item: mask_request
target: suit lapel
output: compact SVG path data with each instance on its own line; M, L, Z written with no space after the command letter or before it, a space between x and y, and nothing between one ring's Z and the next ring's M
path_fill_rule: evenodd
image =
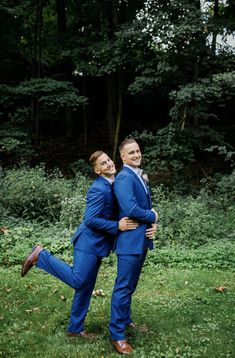
M141 184L141 179L139 178L138 177L130 168L123 166L123 170L125 170L130 174L133 176L134 180L138 183L139 187L141 187L141 191L142 189L143 191L147 197L148 200L151 207L151 198L149 188L146 184L147 194L144 187L142 183Z
M148 185L147 187L148 193L147 197L148 195L148 199L149 201L150 207L152 207L152 203L150 189Z
M113 200L114 196L113 186L107 180L101 176L100 175L97 179L99 185L103 192L106 199L107 200L111 202Z

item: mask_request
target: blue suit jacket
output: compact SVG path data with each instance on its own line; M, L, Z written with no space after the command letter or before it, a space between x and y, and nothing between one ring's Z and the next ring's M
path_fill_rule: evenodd
M139 226L134 230L126 231L118 233L115 246L117 254L141 254L148 248L153 249L153 241L146 238L145 233L146 229L151 226L148 224L154 223L156 220L155 212L151 211L152 205L149 189L147 189L147 194L141 181L133 171L127 167L123 166L122 170L120 171L115 180L114 187L114 191L118 201L119 211L119 217L121 218L126 216L138 220Z
M117 218L117 203L114 195L113 188L107 180L100 176L98 176L89 189L87 195L87 201L85 213L83 221L76 231L72 239L72 243L81 251L98 256L108 256L113 247L115 235L117 234L119 224Z

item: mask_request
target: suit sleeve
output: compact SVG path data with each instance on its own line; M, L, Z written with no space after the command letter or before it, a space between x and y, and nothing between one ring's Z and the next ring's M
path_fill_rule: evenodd
M137 200L136 196L134 192L134 186L130 177L123 176L116 179L114 189L115 194L117 198L119 205L126 216L141 222L148 223L152 223L156 222L156 217L155 213L151 210L147 210L142 208L139 204Z
M91 229L103 231L112 234L117 234L119 223L118 221L110 220L103 218L102 216L105 203L104 193L100 190L96 188L92 188L88 191L87 198L87 204L84 219L86 226Z

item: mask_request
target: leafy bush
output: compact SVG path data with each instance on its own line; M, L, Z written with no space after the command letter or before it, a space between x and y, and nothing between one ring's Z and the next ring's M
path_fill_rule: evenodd
M70 239L73 233L73 230L69 230L58 225L52 224L48 226L40 224L36 222L32 222L20 219L10 218L1 222L0 233L0 265L5 266L10 266L22 263L26 255L30 253L32 247L39 244L68 262L71 262L73 256L72 251L72 246L70 243Z
M230 204L228 203L234 204L235 200L235 170L233 170L231 174L225 175L217 175L215 178L216 183L215 192L216 196L223 200L224 204L225 205Z
M140 134L134 132L134 137L142 142L144 167L147 172L151 174L151 180L156 184L162 183L175 189L178 188L185 191L185 189L189 191L189 187L191 182L192 171L191 167L195 161L194 149L193 146L194 142L191 137L189 141L189 136L177 130L173 124L161 129L156 133L149 132L145 130Z
M7 169L0 179L2 205L8 210L9 214L27 219L40 221L55 222L59 220L66 226L76 225L81 219L85 204L85 193L89 184L89 180L82 176L78 176L73 180L68 180L64 179L59 171L55 170L50 173L46 172L45 167L41 165L34 168L30 168L26 166L22 166L16 169Z
M76 177L78 175L79 177L82 173L83 176L89 177L93 175L93 171L91 167L85 160L81 159L80 159L75 162L71 163L70 163L69 167Z
M54 221L58 219L60 214L62 200L69 192L71 183L63 179L59 171L55 171L50 174L46 173L44 166L41 165L34 168L30 168L25 166L15 169L9 169L4 172L1 181L1 196L3 205L9 210L10 214L20 217L31 219Z
M0 188L2 201L0 205L0 264L6 266L19 264L35 244L40 244L65 260L71 262L72 258L72 248L70 241L75 229L82 220L86 203L86 193L90 182L86 177L78 175L73 179L65 180L59 172L47 173L42 165L33 169L23 166L18 169L5 170L0 177ZM217 183L217 189L212 192L202 192L196 197L179 195L161 186L152 188L153 204L159 211L159 225L157 237L157 250L149 254L148 264L156 265L184 267L221 268L225 269L234 267L235 209L232 201L224 198L234 192L234 173L232 176L220 178ZM108 266L115 263L114 254L106 262Z
M213 244L208 244L196 249L190 249L186 247L182 246L160 248L158 247L150 253L148 254L148 258L146 262L147 265L152 266L168 267L185 269L186 268L193 268L211 270L219 269L224 270L235 270L235 246L234 242L224 241L222 240Z
M155 133L144 130L140 135L136 132L132 135L142 143L143 153L143 161L145 170L150 174L152 182L156 185L163 184L175 191L186 194L198 191L201 186L200 181L206 170L197 169L199 166L208 168L208 160L210 160L207 153L208 145L217 143L221 145L224 141L223 135L205 125L192 129L186 129L183 131L174 123L170 123L169 125L159 130ZM218 158L218 153L214 151L213 156Z
M86 205L86 192L90 184L89 180L82 176L77 176L74 182L73 186L73 190L70 196L64 198L61 202L60 223L66 227L72 228L79 224L82 221Z
M70 241L75 229L68 229L60 224L53 224L46 226L36 222L32 222L13 218L8 218L8 220L0 221L0 266L8 267L15 265L22 264L25 257L31 250L34 245L39 244L60 258L71 264L73 259L73 248ZM230 270L235 270L235 243L231 240L220 240L213 243L209 243L195 249L187 247L183 245L171 245L163 247L157 243L156 249L148 253L146 265L156 267L168 267L185 269L186 268L197 268L211 270L217 269ZM103 262L107 267L116 265L116 255L111 255Z
M154 205L158 207L159 215L158 241L160 247L172 245L183 245L192 249L210 242L220 241L222 239L232 240L235 236L235 210L234 206L228 205L224 208L223 201L218 198L214 199L213 202L204 196L198 196L194 198L191 196L181 196L167 192L163 187L153 188L153 199Z

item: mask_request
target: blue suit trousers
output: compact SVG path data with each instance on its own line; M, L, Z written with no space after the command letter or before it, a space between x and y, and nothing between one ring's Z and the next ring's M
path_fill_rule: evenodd
M134 293L137 286L142 267L145 260L147 250L142 254L132 255L118 254L117 257L118 260L117 275L112 295L111 306L111 317L109 325L110 335L112 340L121 340L125 339L125 328L132 322L131 317L131 306L132 294Z
M68 332L78 333L84 331L84 321L88 310L91 297L95 284L102 258L98 256L85 253L78 250L75 245L74 250L74 257L73 266L71 266L65 262L57 258L49 252L45 250L41 251L36 266L57 278L71 287L75 289L75 291L72 305L69 324L68 328Z

